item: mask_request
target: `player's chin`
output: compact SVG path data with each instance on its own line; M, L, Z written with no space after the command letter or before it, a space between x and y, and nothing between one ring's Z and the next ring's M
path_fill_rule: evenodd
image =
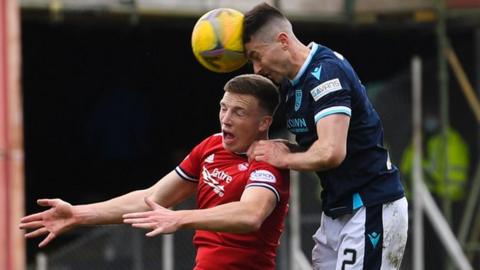
M278 86L281 85L282 79L280 76L271 75L267 75L269 76L265 76L269 79L275 84Z
M229 151L232 152L237 152L238 147L235 147L237 146L233 143L226 143L224 140L223 144L224 148Z
M223 142L223 147L227 150L234 153L243 153L247 151L244 146L241 145L238 141L236 142L225 142L225 139Z
M230 140L223 138L223 142L222 143L224 148L229 151L234 152L235 146L234 142L231 140Z

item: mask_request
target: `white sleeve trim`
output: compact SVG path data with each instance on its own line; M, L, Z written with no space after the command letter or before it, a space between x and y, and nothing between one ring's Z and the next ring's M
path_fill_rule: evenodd
M198 179L192 177L187 174L178 166L175 169L176 173L182 178L185 180L193 182L198 182Z
M316 124L320 119L321 119L329 115L334 114L345 114L349 116L351 116L351 110L349 107L343 106L334 106L325 109L317 113L314 118Z
M262 183L249 183L245 188L245 189L251 187L263 187L268 189L272 191L275 195L277 199L277 202L280 202L280 195L276 189L272 186L268 184Z

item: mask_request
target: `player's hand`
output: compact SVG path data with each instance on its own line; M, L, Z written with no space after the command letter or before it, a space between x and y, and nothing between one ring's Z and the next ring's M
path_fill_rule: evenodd
M37 246L43 247L60 234L72 228L74 223L73 208L71 204L60 199L39 199L36 203L42 206L50 207L50 209L23 217L20 222L19 229L34 230L25 234L25 238L32 238L41 236L47 234L46 238Z
M150 207L151 211L123 214L123 222L132 225L133 227L146 229L151 231L146 234L146 236L151 237L161 234L165 234L172 233L176 231L180 228L179 222L181 217L178 212L170 210L161 206L155 202L151 199L147 197L145 200L146 204Z
M247 153L249 157L249 160L263 161L268 163L276 167L281 168L288 168L288 164L286 162L286 156L291 153L289 148L284 140L277 141L273 140L261 140L253 143L250 147Z

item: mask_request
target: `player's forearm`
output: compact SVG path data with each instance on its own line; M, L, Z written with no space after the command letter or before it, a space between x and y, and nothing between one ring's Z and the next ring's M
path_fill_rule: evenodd
M304 152L290 153L285 157L286 166L290 169L301 171L323 171L331 169L339 166L344 159L346 150L342 147L336 145L323 143L317 140L308 150Z
M149 197L154 201L162 206L167 208L176 205L192 195L195 191L196 184L185 181L180 178L175 171L171 171L154 185L147 189L134 191L118 197L103 202L91 204L74 206L74 215L80 225L111 224L123 223L122 215L134 212L142 212L150 209L145 202L145 198Z
M207 209L193 210L187 210L177 211L180 216L180 228L187 229L194 229L215 231L237 233L246 233L258 230L266 217L267 216L262 209L258 209L258 206L251 202L234 202Z
M128 213L148 210L148 207L145 203L144 198L150 195L152 191L148 189L130 192L126 194L103 202L81 205L77 205L73 207L74 217L78 225L90 225L113 224L119 224L123 222L122 215Z

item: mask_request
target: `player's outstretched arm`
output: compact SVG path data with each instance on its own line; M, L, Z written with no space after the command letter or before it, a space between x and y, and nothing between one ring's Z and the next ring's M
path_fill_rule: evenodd
M48 235L39 245L40 248L46 245L57 236L69 230L82 225L90 225L113 224L122 223L122 215L126 213L142 211L150 209L144 202L144 197L149 197L162 205L169 207L184 200L195 192L196 184L185 181L178 176L174 170L148 189L134 191L118 197L105 201L96 203L81 205L72 205L60 199L44 199L38 200L38 204L50 208L42 212L32 214L21 219L19 228L31 231L25 234L25 238L31 238Z
M348 129L350 120L349 116L341 114L333 114L318 121L316 126L318 138L309 149L303 152L293 152L288 147L281 143L273 141L258 141L249 151L249 158L270 163L274 166L281 168L285 168L303 171L321 171L331 169L339 166L344 159L346 154L346 145Z
M148 199L145 200L149 204L151 211L136 213L132 213L124 215L124 222L130 224L134 227L141 228L149 230L146 236L153 236L166 233L172 233L180 229L194 229L215 231L237 233L245 233L255 231L259 229L264 221L274 209L277 203L277 199L273 192L268 189L261 187L249 187L243 193L240 201L221 205L207 209L187 210L174 211L164 208Z

